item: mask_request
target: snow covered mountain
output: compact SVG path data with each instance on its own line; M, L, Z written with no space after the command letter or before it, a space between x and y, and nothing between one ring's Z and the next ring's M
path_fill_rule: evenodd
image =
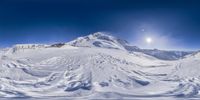
M94 47L109 48L116 49L125 50L124 46L127 45L127 41L119 39L109 35L106 35L109 33L100 32L98 32L84 37L80 37L66 44L68 44L73 46L82 47Z
M102 32L98 32L84 37L80 37L68 43L67 44L78 47L96 47L107 48L118 49L133 52L141 52L146 54L149 55L153 56L160 59L167 60L176 60L182 58L187 55L192 53L193 52L177 51L169 51L154 49L140 49L139 47L135 46L131 46L127 41L114 37L110 35L108 35L109 33Z
M127 42L105 34L100 33L96 33L88 36L79 38L71 42L64 44L45 45L27 44L17 45L0 53L0 99L12 99L7 97L41 99L74 99L97 99L95 98L103 99L107 98L124 99L143 99L147 98L158 99L176 99L176 97L199 98L200 84L200 76L199 72L200 64L200 53L198 52L186 56L182 59L176 60L163 60L150 55L146 54L143 49L133 46L129 46Z

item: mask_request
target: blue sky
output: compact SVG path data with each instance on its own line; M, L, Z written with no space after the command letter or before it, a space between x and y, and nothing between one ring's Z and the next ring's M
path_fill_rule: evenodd
M190 50L196 50L200 49L200 38L200 13L199 0L83 0L16 0L0 0L0 47L4 47L11 46L15 44L24 43L47 43L66 42L72 40L77 37L87 35L95 32L102 31L111 32L113 35L129 41L132 45L136 45L143 48L173 49ZM147 37L153 37L153 43L150 45L145 43L144 38Z

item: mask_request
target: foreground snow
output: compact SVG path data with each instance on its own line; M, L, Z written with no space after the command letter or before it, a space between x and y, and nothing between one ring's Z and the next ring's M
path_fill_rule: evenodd
M187 56L183 59L169 61L159 59L141 52L131 52L124 49L125 48L119 44L113 44L105 47L102 43L101 47L91 46L91 44L84 43L83 47L80 42L78 47L75 45L71 46L72 42L59 47L53 47L46 45L17 45L14 47L7 50L1 50L0 55L0 95L1 99L7 99L7 97L13 97L17 98L21 97L27 99L45 99L49 98L54 99L58 99L75 98L80 99L111 98L126 99L130 98L139 99L178 99L175 97L181 97L198 98L200 89L200 75L199 71L200 67L200 53L197 53Z

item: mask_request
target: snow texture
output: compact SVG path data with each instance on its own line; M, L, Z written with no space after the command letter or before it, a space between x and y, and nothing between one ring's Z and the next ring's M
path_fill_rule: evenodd
M189 52L173 51L150 50L146 50L130 45L125 41L106 34L99 32L83 37L81 37L68 43L63 44L63 43L51 45L31 44L24 44L16 45L11 48L0 50L0 99L16 98L35 99L64 99L68 98L85 99L97 99L95 98L103 99L107 98L120 99L144 99L148 98L157 99L163 99L190 98L199 98L200 84L200 53L196 52L191 54Z

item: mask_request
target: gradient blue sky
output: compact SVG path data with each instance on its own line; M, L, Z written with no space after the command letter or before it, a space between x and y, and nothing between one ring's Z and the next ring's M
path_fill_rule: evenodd
M132 45L136 45L143 48L173 49L191 50L195 50L200 49L200 5L200 0L0 0L0 47L4 47L11 46L15 44L28 43L47 43L66 42L72 40L77 37L82 36L93 33L98 31L102 31L111 32L113 35L129 41ZM150 45L145 43L144 40L145 37L153 37L153 43Z

